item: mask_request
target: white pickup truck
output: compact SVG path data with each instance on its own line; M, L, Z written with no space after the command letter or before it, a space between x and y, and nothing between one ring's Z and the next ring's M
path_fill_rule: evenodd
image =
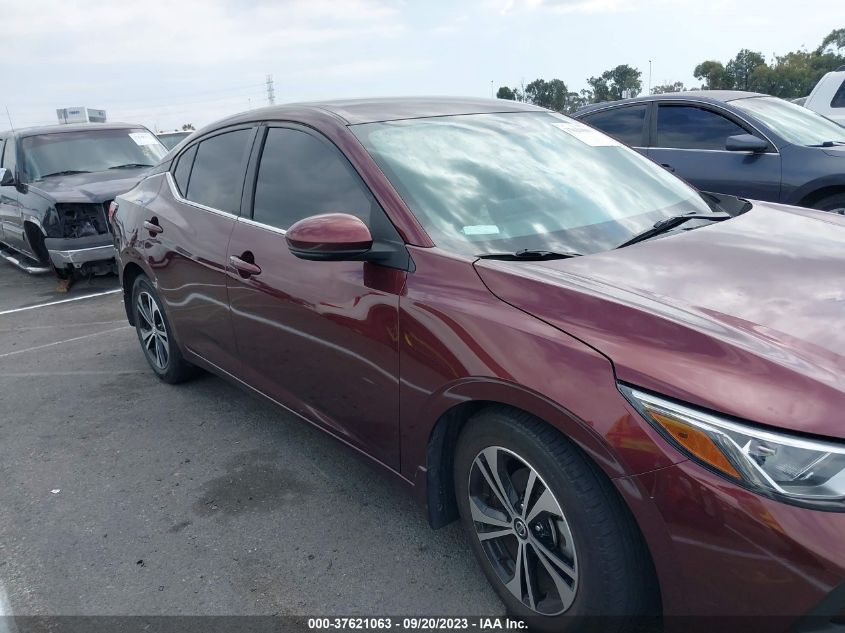
M835 121L841 125L845 126L845 66L841 66L835 71L826 73L819 81L803 104L807 108L825 116Z

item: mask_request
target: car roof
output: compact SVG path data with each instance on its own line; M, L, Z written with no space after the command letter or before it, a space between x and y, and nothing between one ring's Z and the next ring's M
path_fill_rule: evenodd
M608 107L625 104L658 100L694 100L709 103L724 103L749 98L770 96L761 93L731 90L692 90L688 91L646 95L634 98L590 104L577 110L575 114L578 115Z
M305 102L266 107L242 113L215 123L212 127L249 120L268 119L284 119L292 114L301 114L309 111L316 114L330 115L348 125L395 120L467 114L542 111L547 109L525 103L507 100L466 97L389 97L384 98L349 99Z
M20 137L56 133L80 131L95 129L115 129L146 128L142 124L136 124L116 122L112 123L88 123L66 124L55 124L22 128L17 128L0 132L0 139L14 134Z

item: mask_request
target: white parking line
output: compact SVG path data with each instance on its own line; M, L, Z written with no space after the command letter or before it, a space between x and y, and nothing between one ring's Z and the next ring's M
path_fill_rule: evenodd
M0 633L13 633L14 629L15 629L11 610L9 606L5 591L1 582L0 585Z
M0 311L0 316L45 307L92 298L108 295L123 291L119 288L110 290L88 295L59 300L45 303Z
M132 328L129 324L120 327L111 329L88 334L68 339L53 342L28 348L0 354L0 358L2 358L34 351L54 346L77 341L109 333Z

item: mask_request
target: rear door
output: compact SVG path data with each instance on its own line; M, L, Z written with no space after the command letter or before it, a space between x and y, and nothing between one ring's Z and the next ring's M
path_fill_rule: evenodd
M139 233L146 239L148 263L154 271L159 292L182 347L213 365L230 372L236 372L239 366L231 323L226 286L226 262L227 244L240 210L247 161L255 137L256 127L252 124L219 130L188 146L177 156L155 203L143 210L145 223Z
M701 190L717 192L760 200L779 201L781 181L781 162L779 153L770 142L768 151L760 153L729 151L725 149L728 136L751 134L766 139L763 135L729 113L704 104L679 102L660 102L651 129L651 142L647 154L655 161Z
M272 124L267 130L263 145L251 170L255 172L252 217L238 219L229 243L229 294L236 339L243 366L241 375L248 384L391 467L399 468L399 405L398 302L407 271L360 261L305 261L292 255L285 244L285 230L302 218L326 212L343 212L359 216L369 227L374 238L401 242L398 233L349 161L330 141L307 128ZM245 261L257 266L260 272L249 274L233 266Z

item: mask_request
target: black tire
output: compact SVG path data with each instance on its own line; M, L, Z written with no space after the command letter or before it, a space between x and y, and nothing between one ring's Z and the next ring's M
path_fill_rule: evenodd
M146 275L139 275L133 283L132 296L133 319L137 335L147 362L161 380L170 384L180 383L193 377L198 373L198 369L184 359L174 338L172 328L162 307L163 303ZM147 298L151 298L154 309L150 309ZM147 306L145 315L140 302ZM150 328L151 321L154 327Z
M659 599L650 559L635 521L608 479L583 452L554 429L527 413L496 405L477 413L463 428L457 442L454 465L455 490L462 523L482 569L512 616L525 619L534 631L626 631L642 625L659 610ZM545 488L552 494L553 506L562 511L563 521L557 520L557 512L535 514L534 522L526 521L519 525L496 510L497 500L482 493L489 480L482 471L490 455L496 455L498 472L510 475L499 478L511 492L511 511L528 519L537 507L548 505ZM571 565L572 577L558 567L558 579L573 579L566 599L546 566L541 565L540 546L545 543L550 551ZM518 583L521 600L506 587L508 569L516 569L519 556L515 551L523 552L531 567L527 573L532 585L530 597L527 586L513 574L510 584ZM505 523L512 522L512 533L482 541L480 534L506 533ZM532 468L537 473L527 503L523 503ZM503 520L499 526L487 526L487 518L494 515ZM476 508L476 520L484 507L484 522L474 521L471 504ZM534 600L534 608L528 607L528 600ZM546 563L556 560L544 555Z
M814 209L832 212L845 215L845 192L827 196L815 202L812 206Z

